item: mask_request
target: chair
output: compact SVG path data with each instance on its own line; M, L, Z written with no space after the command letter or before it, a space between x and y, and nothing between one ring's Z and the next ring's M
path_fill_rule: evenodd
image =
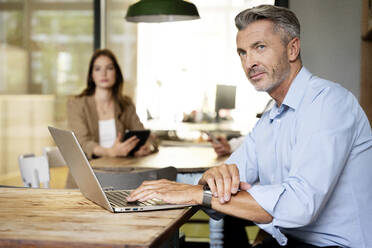
M60 152L57 146L51 146L49 147L44 147L43 150L43 155L47 157L49 166L50 168L62 166L66 166L67 165Z
M48 161L46 156L36 156L33 154L27 154L25 155L19 155L18 159L20 171L25 188L26 187L40 188L41 184L44 188L48 188L50 179Z
M67 164L64 159L57 146L49 146L43 148L43 155L47 157L50 169L51 168L53 168L67 166ZM68 173L66 176L64 187L70 189L78 188L78 187L73 178L69 170L68 169ZM62 179L64 177L58 177L58 179Z
M175 182L177 175L177 168L169 166L171 167L167 167L159 169L152 169L139 171L134 170L128 171L113 171L93 170L96 176L101 185L105 189L134 189L141 185L142 181L149 180L167 179Z

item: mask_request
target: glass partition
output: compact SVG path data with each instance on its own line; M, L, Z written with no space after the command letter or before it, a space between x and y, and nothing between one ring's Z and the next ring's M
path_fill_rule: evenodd
M137 24L125 21L124 17L127 9L135 0L106 0L106 27L104 31L106 38L106 47L112 50L115 54L121 67L124 78L124 94L132 97L134 101L136 97L137 77Z
M48 124L62 127L66 127L66 100L69 95L78 93L84 86L89 59L93 50L93 0L0 0L0 143L0 176L18 171L17 157L21 154L30 153L40 155L44 146L54 145L47 129Z

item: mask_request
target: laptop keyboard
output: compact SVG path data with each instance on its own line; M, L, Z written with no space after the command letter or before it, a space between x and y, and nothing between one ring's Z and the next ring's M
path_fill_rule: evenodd
M153 199L145 201L141 201L129 202L125 199L130 195L130 191L126 190L114 190L112 191L105 191L105 193L110 203L113 207L118 207L137 206L145 206L162 205L167 203L157 199Z

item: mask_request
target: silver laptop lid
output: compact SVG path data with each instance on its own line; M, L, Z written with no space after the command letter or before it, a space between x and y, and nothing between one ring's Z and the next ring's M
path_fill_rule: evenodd
M114 212L94 173L79 143L76 137L72 131L58 129L53 127L47 127L60 151L70 170L72 175L80 190L85 197L112 212Z

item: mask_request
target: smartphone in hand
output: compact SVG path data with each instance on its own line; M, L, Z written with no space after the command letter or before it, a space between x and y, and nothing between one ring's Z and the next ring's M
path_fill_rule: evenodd
M136 136L139 140L139 141L135 147L130 151L129 155L132 156L133 156L135 152L139 150L141 146L143 146L146 142L150 135L150 130L126 130L124 135L121 141L123 142L128 139L132 137L132 136Z

